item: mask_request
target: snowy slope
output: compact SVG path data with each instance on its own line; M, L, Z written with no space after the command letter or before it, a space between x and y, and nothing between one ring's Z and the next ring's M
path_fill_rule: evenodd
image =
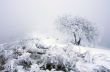
M46 38L42 37L40 38L24 39L20 41L18 41L8 44L1 44L0 47L0 72L110 72L110 51L108 50L99 49L95 48L91 48L87 47L77 46L70 44L62 44L58 42L55 39L47 37Z

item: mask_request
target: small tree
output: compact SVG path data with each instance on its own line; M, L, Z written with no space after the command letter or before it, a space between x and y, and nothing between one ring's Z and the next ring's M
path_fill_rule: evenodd
M96 26L92 23L86 19L85 19L81 17L74 17L70 15L69 16L67 15L68 16L59 17L57 21L58 27L59 30L69 36L68 38L70 42L76 45L81 45L86 46L90 45L88 46L95 44L98 38L98 31Z

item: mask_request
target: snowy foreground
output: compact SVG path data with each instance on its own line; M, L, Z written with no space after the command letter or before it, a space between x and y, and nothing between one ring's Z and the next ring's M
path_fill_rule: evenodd
M77 46L70 44L63 44L59 43L53 39L49 38L34 38L32 39L26 39L19 41L14 42L9 44L1 44L0 47L0 72L110 72L110 52L109 50L105 50L93 48L89 48L85 47Z

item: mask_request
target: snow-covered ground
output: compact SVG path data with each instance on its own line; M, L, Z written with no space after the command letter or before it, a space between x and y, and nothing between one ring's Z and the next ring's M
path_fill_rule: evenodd
M54 39L49 37L38 37L36 38L24 39L22 40L10 43L2 44L0 46L0 72L110 72L110 50L106 50L97 48L91 48L87 47L77 46L70 44L65 44L61 43Z

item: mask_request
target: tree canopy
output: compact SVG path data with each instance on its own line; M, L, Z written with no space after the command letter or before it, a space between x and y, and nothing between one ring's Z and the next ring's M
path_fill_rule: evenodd
M68 34L69 38L67 39L71 39L69 41L74 44L78 45L82 45L86 46L90 45L95 44L98 38L98 30L96 25L88 20L82 17L74 17L70 15L64 15L66 16L59 17L57 21L58 27L58 28L61 32L66 33L67 36Z

